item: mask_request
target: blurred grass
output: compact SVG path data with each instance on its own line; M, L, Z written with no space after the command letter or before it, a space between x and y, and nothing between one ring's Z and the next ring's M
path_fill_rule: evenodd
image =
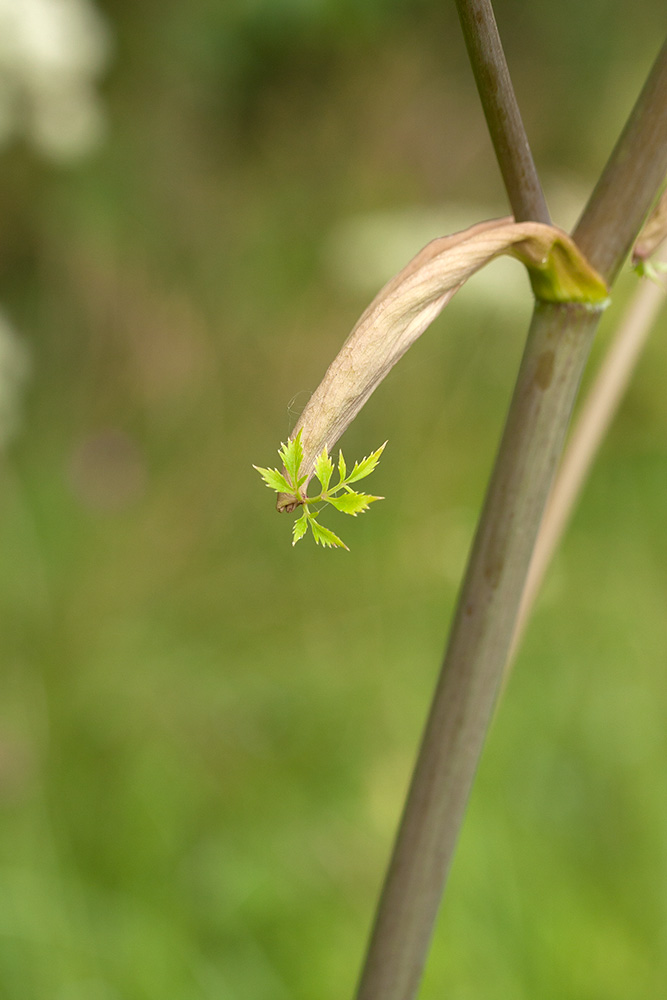
M359 215L462 201L505 210L452 12L429 3L346 5L198 3L103 5L116 37L116 60L106 87L111 133L98 157L71 171L46 166L21 146L5 151L0 189L2 300L30 347L32 369L19 435L3 460L0 496L0 695L0 995L8 1000L336 999L351 993L520 350L530 302L509 309L468 289L379 390L344 442L351 459L390 439L372 488L389 499L346 526L350 555L289 545L289 519L278 517L250 463L268 464L365 301L327 266L327 242L341 222ZM423 997L643 999L664 993L665 745L664 726L667 582L664 343L658 332L649 347L550 577L487 747L434 945ZM499 12L538 159L550 176L578 190L594 180L654 50L657 5L512 5ZM633 285L626 275L616 310Z

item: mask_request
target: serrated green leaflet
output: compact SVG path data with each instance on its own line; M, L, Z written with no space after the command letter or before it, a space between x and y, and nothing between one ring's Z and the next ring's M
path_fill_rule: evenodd
M296 520L293 525L293 539L292 544L293 546L303 537L307 530L309 519L307 511L304 511L303 515Z
M286 444L282 443L278 453L289 476L291 483L296 485L298 481L298 475L303 459L303 453L301 443L301 430L294 439L290 439ZM290 485L290 489L295 488Z
M317 459L315 465L315 475L321 483L323 493L327 491L334 469L333 464L325 448Z
M340 547L350 551L343 541L331 531L322 525L313 517L309 519L313 536L316 542L324 547Z
M377 465L387 442L385 442L379 449L364 459L360 462L355 463L352 471L346 480L348 484L359 480L371 474Z
M343 450L339 450L339 457L338 466L339 478L342 483L346 477L346 465L342 451Z
M253 466L260 474L268 487L278 492L290 492L292 488L283 475L275 469L267 469L256 466Z
M339 497L331 497L328 502L338 510L344 513L355 516L359 513L361 513L368 509L369 505L373 502L384 498L376 496L361 494L351 491Z

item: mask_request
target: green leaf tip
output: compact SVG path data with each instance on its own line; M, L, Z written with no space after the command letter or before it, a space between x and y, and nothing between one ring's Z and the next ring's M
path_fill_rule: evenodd
M297 435L280 446L279 455L283 463L283 471L253 466L259 473L267 486L278 493L277 509L281 512L304 508L292 526L292 542L293 546L310 531L315 542L326 548L342 548L349 551L347 545L333 532L318 521L320 510L313 509L315 504L328 504L343 513L353 516L366 511L372 503L383 498L378 496L357 492L351 488L350 484L366 477L376 468L387 442L359 462L355 462L352 471L348 474L345 460L340 450L338 462L338 482L333 486L334 465L325 446L314 462L313 473L322 487L318 495L309 497L302 487L310 477L302 474L303 454L300 430Z
M339 450L339 461L338 465L339 477L342 482L346 477L346 465L342 450Z
M310 517L309 521L312 533L316 543L326 547L338 547L349 551L348 546L337 536L329 529L320 524L314 517Z
M252 465L260 474L269 488L279 492L290 492L291 486L282 474L275 469L267 469Z
M323 492L327 491L334 469L333 464L325 448L317 459L315 465L314 474L320 482Z
M306 511L304 511L303 515L296 520L293 525L293 539L292 544L293 546L304 536L307 531L308 525L308 516Z
M360 462L356 463L352 471L345 481L348 483L355 482L369 475L373 472L379 461L383 451L386 446L387 441L377 450Z
M329 499L329 503L341 512L354 516L367 510L371 503L378 500L384 499L383 497L361 494L351 491L345 493L339 497L334 497Z
M299 472L303 459L303 451L301 441L302 431L300 430L294 438L289 439L287 443L282 443L279 451L279 455L288 474L292 485L296 490L299 476Z

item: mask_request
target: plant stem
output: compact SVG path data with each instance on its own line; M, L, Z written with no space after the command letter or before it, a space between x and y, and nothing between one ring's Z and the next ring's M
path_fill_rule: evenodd
M461 26L492 142L505 185L515 221L536 221L549 224L551 220L534 162L512 85L507 64L490 0L456 0Z
M580 305L537 303L503 436L470 556L447 649L383 891L356 1000L413 1000L419 985L439 904L510 646L538 528L560 453L579 383L601 312ZM599 184L578 228L590 257L609 277L615 274L667 169L667 144L656 134L666 126L667 92L659 59L622 135L633 137L634 148L622 137L611 156L602 190ZM611 245L598 249L595 227L589 220L589 213L599 220L601 240ZM599 215L600 205L607 205L615 220L612 227ZM634 203L627 206L624 187L632 179ZM625 205L625 215L614 210L618 201Z
M581 491L601 444L616 413L639 357L667 295L667 286L644 277L640 279L637 289L583 405L552 489L532 557L507 667L510 667L548 567L566 529ZM667 249L656 254L656 260L667 260Z
M512 404L459 600L443 669L435 694L389 872L387 876L357 1000L409 1000L416 995L440 899L507 656L528 565L551 480L560 452L579 380L600 313L582 306L537 304Z
M595 268L611 285L625 259L667 171L667 39L660 51L627 123L573 233L573 238Z

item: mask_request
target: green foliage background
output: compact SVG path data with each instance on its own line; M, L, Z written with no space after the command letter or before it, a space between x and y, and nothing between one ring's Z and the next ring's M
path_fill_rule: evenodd
M513 380L530 309L529 294L509 309L470 286L380 388L343 442L350 461L390 439L372 488L388 498L367 517L345 523L351 554L290 545L289 518L278 516L250 463L267 464L370 295L341 281L328 249L344 221L410 210L437 211L458 205L466 224L507 211L452 6L427 0L202 0L100 3L115 36L115 55L104 86L110 136L98 155L77 168L54 168L16 144L0 160L0 299L29 344L32 366L19 435L2 459L0 496L0 996L10 1000L336 1000L351 994L443 645L459 579ZM665 942L667 617L665 318L641 364L544 591L486 749L434 943L423 998L639 1000L664 994L667 978ZM663 2L514 3L496 10L526 123L550 198L563 188L585 194L603 164L657 47ZM602 331L603 342L636 280L626 272Z

